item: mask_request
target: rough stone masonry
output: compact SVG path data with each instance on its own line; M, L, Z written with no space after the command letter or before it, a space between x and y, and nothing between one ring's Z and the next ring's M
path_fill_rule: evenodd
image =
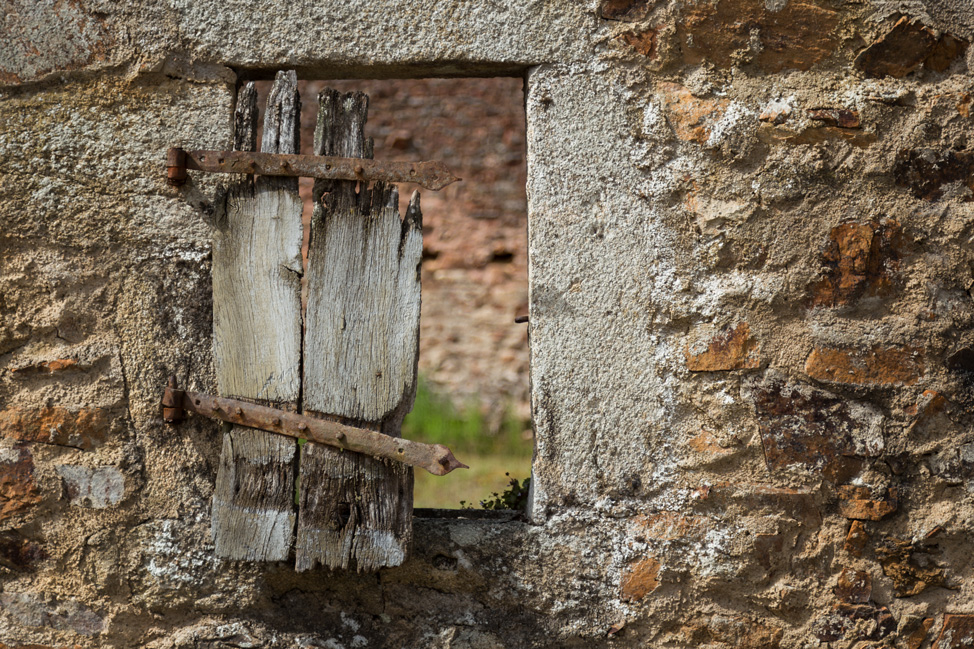
M7 0L0 50L0 647L355 647L966 648L974 643L974 259L973 8L968 0L299 0L283 3L230 0ZM403 566L369 574L221 561L213 556L209 516L220 440L218 424L196 420L173 431L159 419L159 390L173 370L189 389L213 391L210 233L200 199L214 199L216 180L201 177L182 190L166 186L163 166L167 147L227 148L236 88L243 79L270 77L281 68L308 79L515 75L526 78L532 401L537 440L533 498L527 519L416 519L413 555Z

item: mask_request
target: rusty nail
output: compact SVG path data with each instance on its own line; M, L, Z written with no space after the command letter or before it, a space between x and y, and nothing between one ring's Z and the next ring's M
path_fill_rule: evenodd
M364 168L360 165L357 165L354 167L354 171L356 175L360 175L364 172Z
M302 431L306 431L308 428L307 424L303 422L298 424L298 429Z
M281 422L280 418L273 418L272 421L272 425L277 426L279 426Z
M217 400L213 400L211 406L213 410L218 411L220 410L220 406Z
M234 412L238 417L242 417L243 415L243 411L240 407L236 408Z
M337 433L336 438L339 441L345 441L346 437L345 433L341 432Z
M519 316L515 317L514 322L519 324L522 323L528 323L529 321L529 316L527 315L521 315L523 316Z

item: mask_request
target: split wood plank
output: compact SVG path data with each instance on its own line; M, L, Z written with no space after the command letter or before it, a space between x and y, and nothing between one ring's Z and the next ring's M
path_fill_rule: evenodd
M296 178L248 177L229 187L224 220L217 224L213 244L214 357L220 395L295 411L299 408L301 353L301 281L302 206ZM234 560L268 561L287 560L294 536L294 471L297 442L291 438L234 425L225 432L213 503L212 532L217 556ZM261 148L266 153L297 153L299 148L300 105L294 71L279 73L268 97ZM256 151L257 95L252 83L241 88L235 113L234 150Z
M419 335L422 235L418 193L414 193L404 219L399 215L397 187L380 183L356 190L356 181L318 181L314 189L314 211L309 252L303 399L305 414L325 417L399 437L402 422L415 397ZM412 467L309 442L302 447L300 462L300 501L296 551L296 570L303 571L319 565L368 571L403 563L412 537ZM372 158L372 143L363 136L369 98L362 93L342 94L329 88L320 94L314 153L320 155Z

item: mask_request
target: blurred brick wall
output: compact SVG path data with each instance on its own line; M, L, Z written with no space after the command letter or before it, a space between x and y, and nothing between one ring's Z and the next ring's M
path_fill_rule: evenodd
M366 135L375 139L375 158L391 160L442 160L463 180L435 193L410 184L400 185L400 200L403 213L413 190L422 191L424 246L420 371L436 389L452 397L457 404L477 403L485 410L489 424L497 425L509 408L522 419L530 418L527 326L513 323L515 316L527 313L527 247L525 133L522 80L518 78L367 80L314 81L302 82L302 151L312 153L318 93L327 86L346 92L360 90L371 96ZM311 212L311 180L301 179L307 220ZM265 95L271 84L263 81L259 88Z

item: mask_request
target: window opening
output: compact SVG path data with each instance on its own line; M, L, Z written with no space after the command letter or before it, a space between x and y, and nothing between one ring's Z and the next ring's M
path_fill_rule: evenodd
M371 97L366 135L374 139L375 158L390 160L441 160L464 180L434 193L411 184L400 184L401 214L415 188L421 190L424 235L418 393L416 403L402 425L404 438L446 444L472 468L441 477L415 471L414 508L481 508L481 501L494 501L492 494L504 494L512 478L522 481L530 476L533 439L530 421L528 327L513 321L528 309L527 261L526 148L522 80L518 78L465 78L447 79L299 81L302 100L301 153L312 154L318 93L327 86L343 92L359 90ZM301 178L298 186L304 203L304 262L306 268L313 179ZM273 82L257 82L261 111Z

